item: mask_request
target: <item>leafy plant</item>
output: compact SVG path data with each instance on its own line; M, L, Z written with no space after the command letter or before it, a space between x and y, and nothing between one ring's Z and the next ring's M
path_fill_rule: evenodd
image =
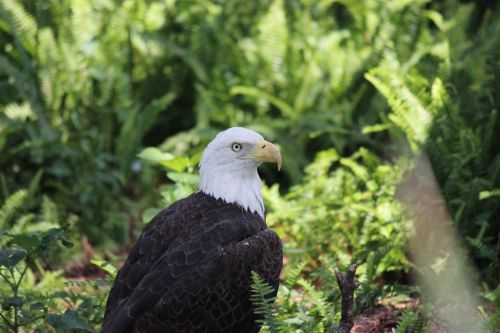
M427 326L426 328L425 322L426 320L424 314L419 310L415 311L414 309L406 309L402 314L397 324L396 331L398 333L421 333L429 331Z
M401 216L398 203L392 199L403 165L386 165L365 149L361 149L350 158L342 158L334 149L320 153L312 164L307 168L304 183L293 186L286 196L280 197L276 185L264 191L266 202L271 211L268 215L268 223L279 232L282 237L289 240L286 244L285 252L292 258L306 255L311 268L323 267L330 257L346 267L354 257L361 262L365 262L372 252L384 247L389 242L393 246L378 258L382 261L381 271L390 270L404 270L407 263L404 253L405 237L404 230L408 230L408 221ZM359 272L365 272L362 267Z
M102 284L95 283L91 284L82 283L72 284L63 280L61 270L51 270L49 261L55 261L62 248L70 249L74 243L68 238L69 224L61 225L57 208L49 198L43 197L38 212L36 191L42 172L34 177L29 188L20 190L10 195L0 208L0 225L4 226L0 234L0 305L0 328L6 332L19 332L26 331L43 332L54 329L59 332L76 330L94 332L93 326L101 321L106 292L100 293L99 288L104 285L108 289L110 282ZM76 286L79 290L64 287Z
M474 10L469 4L454 9L448 8L454 14L447 19L441 13L434 11L426 12L426 17L436 25L436 43L419 48L419 43L411 56L405 56L398 52L396 46L390 45L384 49L381 62L368 72L365 76L385 98L390 109L382 128L389 129L393 137L404 135L415 153L427 152L456 226L464 237L468 237L472 255L481 269L481 273L490 285L497 285L499 277L497 247L499 230L494 222L499 219L498 197L485 195L499 186L500 162L496 143L500 140L500 122L498 118L498 47L498 39L489 36L498 36L499 24L487 18L474 28L478 32L471 43L468 29L474 17L470 13ZM429 39L428 33L419 27L415 32L414 40ZM499 9L493 9L492 16ZM453 66L448 59L454 60Z
M267 325L270 332L277 333L279 325L275 317L273 307L274 297L270 297L274 292L273 287L266 283L256 272L252 271L252 275L251 296L250 298L254 306L254 313L261 318L257 319L258 323Z
M46 294L46 288L34 288L36 274L41 281L40 286L52 280L53 287L60 280L58 272L47 272L43 269L40 259L48 254L49 250L59 242L68 248L73 244L65 236L67 226L59 227L56 214L53 209L53 205L49 199L45 197L42 205L38 223L32 225L36 217L30 213L21 214L30 197L39 180L39 176L34 179L30 190L20 190L11 195L0 208L0 225L10 228L0 233L0 272L2 296L0 298L1 306L0 319L0 326L7 331L16 332L26 328L36 326L38 321L49 316L49 304L50 296ZM12 221L18 222L12 226Z

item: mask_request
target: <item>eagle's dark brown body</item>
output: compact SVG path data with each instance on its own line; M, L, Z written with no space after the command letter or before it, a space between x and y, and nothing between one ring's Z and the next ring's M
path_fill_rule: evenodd
M256 323L252 305L249 299L252 269L258 273L277 290L282 262L282 246L279 237L268 228L260 216L245 211L235 204L229 204L197 191L189 197L175 203L157 215L143 232L117 276L109 296L101 333L136 333L233 332L243 333L260 331Z

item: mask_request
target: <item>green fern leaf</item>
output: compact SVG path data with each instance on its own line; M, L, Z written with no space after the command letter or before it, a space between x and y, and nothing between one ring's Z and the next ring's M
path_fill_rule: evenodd
M293 287L297 284L299 277L306 265L306 261L302 261L297 264L292 270L288 272L285 283L288 287L292 288Z
M414 331L415 325L417 323L418 319L418 315L411 309L406 309L403 313L397 324L396 331L396 333L411 333L415 332L416 333L418 331Z
M25 203L28 197L28 190L22 189L17 191L8 197L5 202L0 208L0 226L3 230L10 222L15 215L22 207Z
M257 322L263 325L268 327L271 333L279 333L279 324L275 316L275 312L273 307L274 297L270 297L274 292L274 288L264 281L256 272L252 271L252 277L251 294L250 299L254 307L254 312L258 317Z

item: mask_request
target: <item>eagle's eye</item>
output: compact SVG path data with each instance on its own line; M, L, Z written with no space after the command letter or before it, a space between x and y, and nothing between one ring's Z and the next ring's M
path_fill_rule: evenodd
M238 152L242 149L242 145L239 143L233 143L232 145L232 149L234 152Z

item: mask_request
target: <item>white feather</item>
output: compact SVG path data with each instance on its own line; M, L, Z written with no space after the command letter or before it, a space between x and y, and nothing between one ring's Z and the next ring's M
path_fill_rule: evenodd
M257 171L257 167L261 164L253 159L241 158L251 150L256 148L259 141L263 140L262 136L256 132L242 127L234 127L219 133L214 140L209 143L204 152L199 166L200 170L200 177L199 190L216 198L221 199L228 203L236 203L244 209L258 214L264 219L264 207L261 192L262 183ZM239 143L243 145L243 149L239 152L235 152L232 148L233 143Z

